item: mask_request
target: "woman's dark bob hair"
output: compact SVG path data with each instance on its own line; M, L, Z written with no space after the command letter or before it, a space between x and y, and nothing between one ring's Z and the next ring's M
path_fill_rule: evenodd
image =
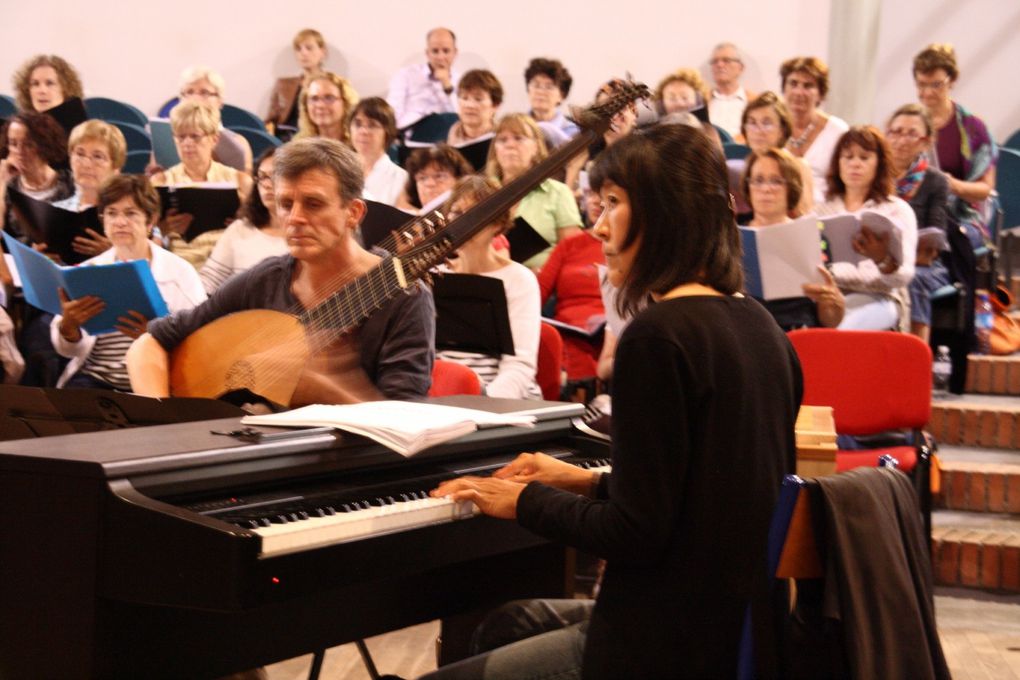
M641 239L632 265L621 287L617 304L621 314L632 315L650 293L663 294L682 284L695 282L714 288L724 294L738 293L742 288L741 247L723 158L716 145L700 130L684 125L665 124L631 134L609 147L598 158L590 175L591 187L598 192L607 181L627 191L630 207L630 226L622 247L627 247Z

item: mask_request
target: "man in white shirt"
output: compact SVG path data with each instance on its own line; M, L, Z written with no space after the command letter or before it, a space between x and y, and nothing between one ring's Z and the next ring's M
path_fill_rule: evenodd
M397 127L403 129L429 114L444 112L456 112L456 97L455 90L460 73L452 67L457 54L455 34L449 29L438 26L427 33L426 63L409 65L397 72L391 82L387 100L395 111Z
M747 104L754 96L741 86L740 81L744 68L743 58L739 49L732 43L724 42L714 47L709 61L714 84L709 103L709 115L711 122L725 130L737 141L744 142L740 135L740 124L743 111Z

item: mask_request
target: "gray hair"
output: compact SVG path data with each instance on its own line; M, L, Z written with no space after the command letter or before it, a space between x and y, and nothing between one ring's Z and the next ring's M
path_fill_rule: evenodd
M292 141L281 147L274 156L274 179L284 178L292 180L311 170L323 170L337 179L340 197L344 203L361 198L364 185L364 175L356 153L350 148L335 140L319 137L307 137Z
M729 48L735 51L738 59L741 64L746 64L746 60L744 52L735 44L731 42L723 41L714 46L710 54L713 54L720 49Z
M225 101L225 81L219 73L206 66L192 66L185 69L181 74L179 81L179 90L182 90L192 83L202 80L206 80L215 88L221 101Z

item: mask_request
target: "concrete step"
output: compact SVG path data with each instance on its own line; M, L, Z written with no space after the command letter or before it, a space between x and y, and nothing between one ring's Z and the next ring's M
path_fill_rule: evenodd
M935 579L938 585L956 586L1014 593L1020 593L1020 518L1010 515L939 510L933 513L932 552Z
M1004 356L972 354L968 356L967 382L965 388L966 392L972 394L988 394L1020 396L1020 352Z
M1015 450L1020 450L1020 399L1007 395L969 394L933 401L930 420L926 428L940 444L984 447Z

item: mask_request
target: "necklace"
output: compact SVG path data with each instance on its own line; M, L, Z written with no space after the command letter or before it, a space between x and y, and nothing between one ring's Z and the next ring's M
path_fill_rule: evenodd
M792 148L799 151L806 143L811 134L815 128L815 122L813 118L812 120L804 130L798 137L789 139L787 145Z

